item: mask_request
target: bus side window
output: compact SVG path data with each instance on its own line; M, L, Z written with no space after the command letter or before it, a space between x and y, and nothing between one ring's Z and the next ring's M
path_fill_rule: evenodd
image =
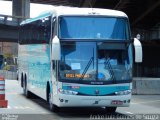
M18 41L21 45L22 41L23 37L22 38L23 34L24 30L23 31L23 26L21 26L19 32L19 41Z
M19 42L20 44L24 44L28 42L26 42L27 40L27 35L25 34L28 34L27 28L29 28L25 26L27 25L23 25L22 27L21 25L20 31Z
M41 33L43 38L41 40L42 42L49 43L51 36L51 16L50 16L43 18L41 21L41 32L43 33Z

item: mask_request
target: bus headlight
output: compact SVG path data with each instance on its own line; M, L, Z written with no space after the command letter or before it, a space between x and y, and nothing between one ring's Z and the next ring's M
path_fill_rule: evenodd
M59 93L63 94L72 95L77 95L78 93L79 92L69 90L65 90L60 88L58 89Z
M131 90L125 90L127 91L123 91L115 92L116 95L127 95L131 93Z

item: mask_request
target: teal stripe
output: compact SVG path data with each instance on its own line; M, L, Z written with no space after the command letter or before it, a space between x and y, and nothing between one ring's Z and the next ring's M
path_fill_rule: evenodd
M80 88L79 89L75 88L72 88L72 86L65 86L64 84L63 89L65 90L69 90L76 91L82 94L91 95L96 95L95 91L98 90L99 92L98 96L99 95L103 95L112 94L115 92L121 91L128 90L130 89L129 85L127 86L92 86L94 87L90 86L80 86Z

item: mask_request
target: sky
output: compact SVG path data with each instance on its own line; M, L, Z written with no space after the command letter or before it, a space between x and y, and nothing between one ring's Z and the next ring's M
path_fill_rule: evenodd
M47 5L37 4L31 3L30 8L30 17L35 17L39 15L41 13L45 11L50 10L54 7L50 5ZM0 0L0 14L7 15L12 15L12 2L10 1L6 1Z

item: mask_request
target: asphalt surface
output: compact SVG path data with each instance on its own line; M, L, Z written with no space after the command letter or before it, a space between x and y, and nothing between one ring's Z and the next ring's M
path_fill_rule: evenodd
M0 108L0 120L72 120L70 119L78 120L76 119L81 120L85 119L86 120L92 120L107 119L105 120L114 119L121 119L119 120L126 119L133 119L160 120L160 95L133 95L132 98L130 107L121 107L117 109L116 113L112 114L106 114L104 109L102 108L64 108L59 111L61 112L55 113L51 112L49 109L47 102L42 99L36 97L34 98L28 99L23 95L23 91L18 82L19 81L13 80L6 80L6 98L8 101L8 108Z

